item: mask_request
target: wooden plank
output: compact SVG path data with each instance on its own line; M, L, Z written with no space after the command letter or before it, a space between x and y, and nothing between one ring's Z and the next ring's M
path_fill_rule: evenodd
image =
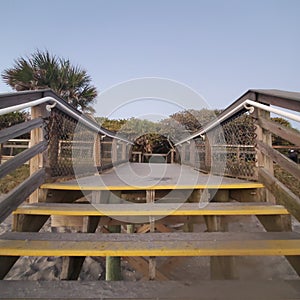
M299 221L300 221L300 198L289 190L287 187L271 174L266 170L264 168L260 168L259 171L259 179L261 183L262 181L267 188L274 195L276 195L276 200L278 204L284 205L287 210Z
M299 165L288 158L282 154L271 147L267 145L260 141L257 141L257 146L258 150L259 150L281 166L284 169L297 178L300 178L300 169Z
M261 223L268 232L290 232L292 231L292 227L291 216L289 215L286 215L282 216L258 216L258 218ZM286 256L286 258L297 273L300 277L300 256Z
M270 157L261 151L256 151L257 167L263 167L268 170L270 174L274 174L274 170L273 161ZM256 136L257 134L256 140L257 144L260 141L270 147L272 147L272 134L268 131L259 126L256 126ZM276 202L274 195L268 190L266 188L263 192L259 192L259 201L272 203L275 204ZM270 112L260 109L255 109L254 114L256 119L258 119L262 117L268 120L270 119ZM258 168L255 168L256 177L258 178Z
M159 233L137 234L107 234L97 235L93 234L71 233L66 234L56 233L24 233L14 232L0 235L0 256L6 256L9 254L11 256L245 256L265 256L300 255L300 234L295 232L291 233L269 233L265 232L259 233L250 233L246 232L240 233L217 232L207 233Z
M161 272L166 275L167 274L169 274L181 265L187 258L188 257L182 257L176 256L178 257L169 257L164 260L157 268L159 272Z
M41 188L45 189L68 190L76 190L89 191L93 190L98 191L106 190L117 191L126 191L149 190L171 190L176 189L180 190L201 189L243 189L260 188L264 188L263 184L256 182L246 182L242 183L235 183L227 184L225 183L213 185L200 184L190 185L154 185L156 186L150 185L133 186L125 185L104 185L106 186L99 185L79 186L78 184L56 183L47 183L42 185ZM113 168L113 165L110 165L109 168Z
M44 141L30 148L23 151L9 160L0 165L0 178L8 174L13 171L38 154L41 153L47 149L47 143L48 142Z
M36 172L11 191L4 197L0 203L0 223L14 211L21 203L25 201L27 197L41 185L44 181L45 174L45 170L44 169L40 169L40 170Z
M14 106L20 104L27 103L44 97L44 93L46 90L37 90L35 91L26 91L9 93L1 94L0 97L0 109L9 107ZM47 90L49 92L53 94L54 94L51 90Z
M300 134L296 131L280 124L270 120L268 120L262 117L261 116L258 120L258 124L263 128L284 139L292 143L297 146L300 146Z
M266 203L241 203L237 202L233 203L217 203L211 202L201 209L198 203L186 203L182 204L158 203L153 204L149 203L134 204L84 204L74 203L70 204L64 203L48 203L26 204L19 207L14 212L14 214L41 215L72 216L193 216L218 215L222 216L239 215L284 215L289 213L282 205L273 205Z
M80 274L82 266L84 262L85 258L85 256L78 256L76 257L63 257L63 261L62 270L60 275L60 279L63 280L77 280ZM92 216L94 217L88 217L87 223L86 224L86 228L83 228L83 232L91 233L95 232L98 226L100 218L96 217Z
M36 147L38 145L43 142L46 143L46 148L37 155L33 156L30 161L30 175L31 175L41 168L46 167L44 166L49 166L48 155L44 150L48 147L48 143L45 139L46 130L42 127L43 128L36 128L31 131L30 136L30 143L32 147ZM46 102L37 106L31 107L31 119L42 118L46 118L50 116L50 112L46 108ZM37 190L30 195L29 200L30 203L34 203L39 201L39 191ZM54 133L57 135L57 132ZM46 133L49 134L49 132Z
M149 259L149 280L155 280L156 274L156 259L154 256L150 256ZM146 202L149 204L153 204L154 206L155 196L155 190L147 190L146 193ZM155 231L155 219L153 216L149 215L149 229L150 233L154 233Z
M199 173L192 168L187 166L175 164L151 164L151 176L146 176L149 172L149 164L126 163L115 167L111 172L106 172L100 175L90 176L74 180L64 182L48 183L41 187L45 188L63 190L84 190L88 191L95 190L135 191L156 190L170 190L217 189L237 189L262 188L263 184L256 182L251 182L234 178L229 178ZM121 178L127 178L126 182ZM128 177L128 174L133 175Z
M113 299L138 299L149 300L158 299L162 300L181 299L189 300L210 299L220 300L227 299L238 300L243 299L247 300L254 299L299 299L300 295L300 280L245 280L233 281L229 280L219 281L146 281L142 282L122 281L116 282L94 281L30 281L26 280L20 281L9 280L0 282L0 299L84 299L100 299L104 300Z
M148 279L149 275L149 262L143 257L123 257L123 259L127 261L130 265L132 267L138 272L146 278ZM163 280L165 281L169 279L163 274L160 271L156 270L156 277L155 275L156 280Z
M287 95L281 94L283 95L276 94L278 95L264 94L258 93L258 96L257 101L260 102L270 104L276 106L282 107L293 111L297 111L300 112L300 102L297 98L297 100L290 99L285 96Z
M18 124L12 126L8 128L2 129L0 132L0 144L4 143L9 140L24 134L30 131L35 128L42 127L43 123L44 122L42 118L37 118L32 120Z
M210 259L210 273L211 279L215 280L226 279L237 279L238 277L235 265L235 258L232 256L217 256L219 257L212 256ZM224 216L205 216L205 220L207 227L208 232L228 232L228 217ZM226 204L229 200L229 190L219 190L215 195L213 201L220 202Z

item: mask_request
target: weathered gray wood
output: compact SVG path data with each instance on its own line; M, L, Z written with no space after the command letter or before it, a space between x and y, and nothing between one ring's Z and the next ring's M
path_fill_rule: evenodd
M156 274L156 258L152 256L150 257L149 258L149 280L155 280ZM154 203L155 201L155 190L147 190L146 193L146 202L149 203ZM155 221L154 217L150 216L149 219L150 232L155 232Z
M296 131L280 124L273 121L268 120L262 117L261 116L258 120L258 124L263 128L284 139L296 145L296 146L300 146L300 134Z
M122 280L121 267L121 258L118 256L107 256L106 259L106 275L105 279L108 281L117 281ZM111 234L120 233L121 231L121 226L119 225L115 225L111 226L108 226L108 229Z
M106 256L106 268L105 279L108 281L117 281L122 279L121 264L121 260L120 256ZM108 202L109 203L117 205L120 201L121 196L122 198L121 192L118 191L113 194L110 192L101 192L100 196L99 194L98 196L98 200L102 203ZM109 235L113 236L121 232L121 226L119 225L109 225L107 228Z
M0 259L0 280L4 279L4 278L10 270L13 265L15 264L19 257L20 256L1 256ZM1 292L0 294L0 299L1 297Z
M257 216L259 220L266 230L266 231L271 232L290 232L292 231L292 227L291 216L289 215L282 215L280 216ZM288 261L300 277L300 256L285 256Z
M215 280L228 279L237 279L238 277L235 265L235 258L232 256L219 256L217 257L210 257L210 271L211 279ZM228 232L228 221L227 217L223 216L208 216L204 217L206 224L208 232ZM214 201L219 202L229 202L229 190L219 190L214 197Z
M0 224L4 220L23 202L24 202L27 197L41 185L44 181L45 175L45 169L41 169L35 173L24 181L18 186L10 192L4 197L0 203Z
M27 103L31 101L39 99L45 97L44 92L47 91L50 93L49 96L52 96L54 93L49 89L45 90L27 91L9 93L5 93L0 95L0 109L9 107L14 106L20 104Z
M258 90L258 94L257 101L268 104L285 108L293 111L297 111L300 112L300 102L298 98L299 97L299 93L295 93L293 94L298 94L296 99L295 100L288 96L292 94L293 93L283 91L273 92L273 96L271 92L267 94L267 93Z
M260 141L257 141L257 147L263 154L268 156L274 161L280 165L283 168L295 177L300 179L300 169L299 165L294 162L279 152L275 150L271 147L267 145Z
M5 142L9 140L24 134L27 133L33 129L40 127L43 125L43 119L41 118L37 118L32 120L18 124L12 126L8 128L2 129L0 132L0 144Z
M0 178L8 174L13 171L38 154L41 153L47 149L47 141L43 141L38 144L26 150L25 150L7 161L0 166Z
M14 215L13 227L13 231L24 232L35 232L40 230L45 223L49 218L49 215L30 215L26 214L24 215Z
M222 300L227 299L238 300L242 299L246 300L261 299L299 299L300 295L300 280L249 280L233 281L229 280L219 281L161 281L146 281L142 282L122 281L116 282L94 281L16 281L10 280L0 282L0 299L84 299L100 299L104 300L113 299L144 299L151 300L158 299L162 300L179 299L191 300L208 299Z
M77 257L63 257L63 263L62 270L60 275L60 279L63 280L77 280L80 274L82 266L84 262L85 258L85 256L79 256ZM99 223L100 217L88 217L88 220L86 226L83 231L89 233L93 233L95 232L97 228Z
M287 187L271 174L265 169L264 168L260 168L258 173L259 177L259 181L263 183L270 192L274 195L276 195L276 200L278 204L284 205L287 210L299 221L300 221L300 198L289 190Z

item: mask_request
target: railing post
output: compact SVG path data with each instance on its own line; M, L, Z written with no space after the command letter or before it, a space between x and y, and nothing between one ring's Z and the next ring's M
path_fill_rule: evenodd
M191 166L195 166L195 150L196 152L195 141L193 140L191 140L189 149L190 151L190 164Z
M95 167L97 167L101 166L101 137L99 133L95 133L94 136L94 148L93 146L94 163Z
M30 160L30 175L31 175L40 169L44 167L47 163L47 151L44 151L46 152L37 155ZM35 145L44 140L45 132L44 128L40 128L36 128L31 131L30 140L30 145L31 147ZM35 106L31 108L31 119L40 118L38 117L44 118L48 116L49 116L49 112L46 110L46 104L40 104L42 105ZM29 202L32 203L38 202L39 196L39 191L37 190L31 194L29 198Z
M206 134L205 137L205 170L208 172L212 171L211 170L212 157L211 156L212 152L211 154L211 149L210 140L208 134Z
M122 160L126 160L127 156L127 144L123 142L122 145Z
M269 171L272 175L274 174L273 161L271 158L261 152L256 150L257 160L257 166L258 168L262 168L262 167ZM262 127L257 124L256 125L256 130L257 140L261 141L265 144L271 147L272 147L272 133L268 131L263 129ZM255 109L255 116L258 121L261 117L262 118L269 120L270 118L270 112L263 110L259 109ZM267 190L266 189L265 194L260 196L266 199L262 199L260 200L270 202L272 203L276 203L276 201L274 195L272 194Z
M111 156L112 163L113 165L116 161L117 163L117 140L115 139L112 140L111 152L112 158Z

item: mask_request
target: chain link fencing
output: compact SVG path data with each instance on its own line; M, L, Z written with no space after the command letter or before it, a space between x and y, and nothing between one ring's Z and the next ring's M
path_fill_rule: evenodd
M205 135L182 145L180 151L181 163L190 165L200 171L217 175L223 175L238 178L252 180L257 180L257 175L255 169L257 160L255 147L256 145L256 128L253 117L247 112L242 112L206 133ZM226 162L225 169L223 168L224 162Z

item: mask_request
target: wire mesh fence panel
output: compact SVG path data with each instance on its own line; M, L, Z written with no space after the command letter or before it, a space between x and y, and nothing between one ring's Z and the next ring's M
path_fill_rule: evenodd
M94 150L95 138L96 133L87 128L83 123L77 121L58 109L54 108L51 112L48 122L47 128L48 148L48 172L51 177L57 177L74 176L76 171L77 175L93 173L95 168Z
M255 149L256 141L256 127L252 116L247 113L243 113L236 116L215 129L213 134L212 157L212 165L216 166L221 162L227 161L225 166L224 175L240 178L249 179L256 179L256 174L255 170L256 162L256 153Z
M111 138L109 137L104 137L102 142L101 143L101 147L102 159L101 157L102 162L102 166L104 166L112 164L112 142L113 142Z
M196 143L196 147L195 164L195 168L201 171L208 172L205 159L206 153L205 141L202 139L197 139Z

